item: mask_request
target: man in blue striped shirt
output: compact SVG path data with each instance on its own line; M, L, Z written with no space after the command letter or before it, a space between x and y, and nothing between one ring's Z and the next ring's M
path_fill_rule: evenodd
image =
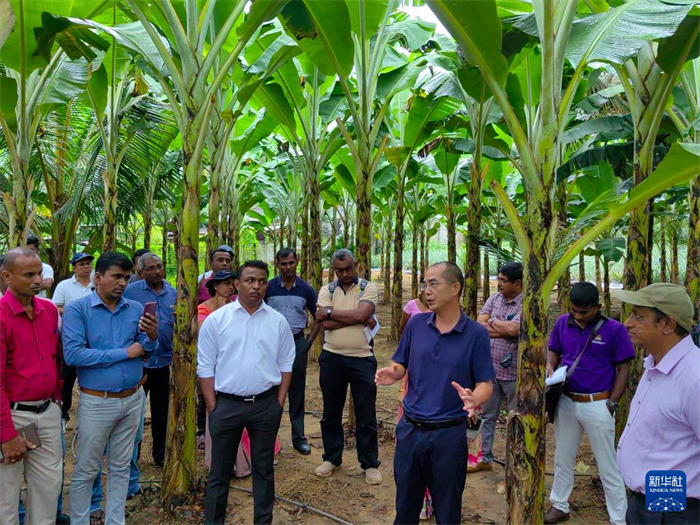
M158 323L156 317L145 313L142 304L122 297L132 270L132 261L122 254L105 251L98 260L95 271L95 292L68 305L64 312L62 338L65 362L76 367L80 392L78 415L78 451L71 486L71 522L76 525L88 525L92 483L99 472L105 446L109 444L108 492L106 515L106 524L124 524L130 461L142 410L143 394L143 360L149 358L158 346Z

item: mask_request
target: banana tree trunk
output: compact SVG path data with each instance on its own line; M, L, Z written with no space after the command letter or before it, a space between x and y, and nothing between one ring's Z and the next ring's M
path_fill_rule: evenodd
M430 265L430 253L429 249L430 245L430 237L428 234L428 229L426 224L423 234L424 263L421 275L424 275Z
M483 268L482 291L482 296L484 303L490 296L490 259L488 251L484 248L483 261Z
M601 264L601 260L600 255L596 254L594 257L595 269L595 276L596 286L598 290L602 290Z
M208 206L208 215L206 245L207 254L210 254L215 248L221 244L219 236L220 226L220 204L221 200L220 187L220 168L217 166L211 166L210 191ZM216 158L216 155L211 156ZM208 257L205 259L208 261Z
M103 241L102 252L115 251L117 232L117 221L118 199L117 181L118 167L115 162L108 162L104 174L104 212ZM107 143L104 147L110 147ZM116 147L116 138L114 141Z
M171 382L172 388L165 467L161 499L167 507L176 506L193 499L197 476L196 467L196 420L195 416L196 343L197 278L198 274L200 197L202 154L196 147L202 124L192 121L187 124L187 133L182 137L183 149L183 186L182 209L179 221L179 243L177 261L177 277L176 330L174 339L172 377Z
M300 262L300 273L303 280L309 281L309 210L309 198L305 197L302 207L301 218L301 249L299 254Z
M671 237L671 248L670 281L674 284L680 284L679 254L679 234L675 226L670 233ZM688 246L688 251L691 251L690 240Z
M685 286L695 307L695 313L694 322L697 323L700 319L700 177L691 181L690 187L689 204L690 206L687 262L685 280ZM677 233L673 236L676 241L676 252L677 254ZM678 258L676 255L676 266Z
M561 312L567 312L570 307L570 298L571 276L571 272L570 268L567 268L558 281L558 285L557 302L559 306Z
M309 281L315 290L320 290L323 284L322 251L322 226L320 204L320 186L317 174L310 181L309 211L309 231L307 241L308 252L306 256L308 263L308 275ZM336 209L334 208L333 234L333 244L335 241L335 215Z
M375 243L375 251L379 251L380 259L378 280L383 280L385 275L385 245L387 244L386 239L381 240L376 238ZM384 298L382 304L386 304L385 300Z
M579 255L579 278L578 276L579 282L583 282L587 280L586 274L586 270L585 257L583 252L582 251Z
M467 211L468 235L466 241L465 267L464 271L465 283L464 303L467 315L473 319L478 317L478 296L480 269L479 243L481 228L481 169L475 159L470 166L471 180L468 191L469 207Z
M152 203L149 203L143 213L144 235L144 248L150 250L151 241L152 237L153 217L153 207Z
M546 446L545 432L546 428L544 384L547 344L549 300L551 289L545 289L544 281L552 261L556 228L551 226L556 224L551 191L545 187L542 191L531 193L526 203L525 232L530 242L530 249L523 249L523 303L519 344L518 348L519 358L516 411L509 417L506 430L506 494L509 510L508 523L542 523L544 513ZM541 227L545 225L550 225L548 230Z
M356 247L356 258L358 265L358 274L363 278L367 280L371 280L371 201L372 185L371 183L373 175L368 168L359 170L357 184L357 193L356 208L357 222L355 239Z
M448 261L455 262L457 257L456 246L456 216L453 211L450 209L446 211L447 239L447 251Z
M666 227L666 221L662 216L660 227L659 238L660 254L659 252L660 264L660 282L668 282L668 265L667 256L666 233L665 231Z
M161 258L164 268L166 268L166 273L167 275L168 255L168 221L169 223L167 212L165 212L165 206L164 208L164 220L162 225L161 234L161 241L162 245L161 250Z
M389 216L386 236L383 242L384 254L383 279L384 283L383 298L383 304L389 304L391 299L391 288L392 284L391 277L391 249L392 225L391 216Z
M654 199L650 199L649 205L651 212L649 217L648 244L648 248L647 255L648 259L647 263L648 271L648 275L646 285L651 284L654 280L654 263L653 265L654 258L653 256L655 247L654 242L654 225L655 227L654 214L655 206Z
M421 278L424 278L427 266L426 259L426 247L425 249L426 241L426 230L427 226L424 222L420 229L420 243L419 247L420 255L420 274Z
M402 288L403 282L403 263L404 237L404 178L400 175L397 196L395 221L394 230L394 253L391 308L392 318L390 340L398 340L399 336L399 327L402 316L403 298Z
M335 251L337 244L337 238L338 234L337 229L337 215L338 211L337 206L334 206L332 215L331 236L329 244L331 254ZM332 283L335 278L335 274L331 263L328 268L328 283Z
M419 288L419 280L418 276L419 270L418 254L419 244L419 226L414 218L412 228L412 264L411 269L412 273L411 286L411 298L418 298Z
M571 270L569 265L558 281L557 302L561 312L568 312L570 307ZM561 232L566 228L568 221L567 203L569 194L568 189L568 183L565 180L557 185L555 199L559 204L558 215L558 226Z

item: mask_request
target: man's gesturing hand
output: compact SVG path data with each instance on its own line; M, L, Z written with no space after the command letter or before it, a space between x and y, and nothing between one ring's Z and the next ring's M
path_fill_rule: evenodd
M375 376L375 384L382 386L389 386L395 383L394 372L392 367L387 367L377 370Z
M476 397L471 389L466 389L457 383L452 381L452 385L458 393L460 398L464 405L463 409L467 412L469 417L475 416L475 410L478 405Z

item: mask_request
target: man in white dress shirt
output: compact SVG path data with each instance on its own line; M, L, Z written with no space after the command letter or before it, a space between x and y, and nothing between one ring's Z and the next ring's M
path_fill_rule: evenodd
M201 328L198 340L197 372L209 416L209 428L212 440L212 460L206 493L205 520L206 524L224 524L230 481L243 429L247 429L250 438L253 478L254 524L271 524L274 501L274 446L287 393L290 385L295 354L295 346L291 330L284 316L264 303L269 275L268 265L260 261L248 261L240 267L235 285L239 293L236 302L223 306L208 316Z

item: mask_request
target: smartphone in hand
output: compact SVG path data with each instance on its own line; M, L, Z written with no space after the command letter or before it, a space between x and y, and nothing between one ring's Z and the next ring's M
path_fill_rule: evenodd
M144 315L146 314L150 314L154 316L156 316L157 308L157 303L155 302L149 302L144 305Z

